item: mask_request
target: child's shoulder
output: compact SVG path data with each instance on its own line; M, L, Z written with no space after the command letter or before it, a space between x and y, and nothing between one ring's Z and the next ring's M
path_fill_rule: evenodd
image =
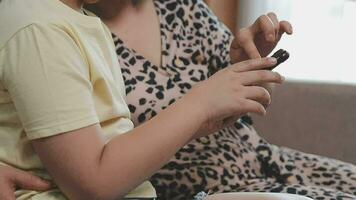
M11 38L17 33L22 30L34 24L37 25L58 25L58 27L62 27L67 24L82 24L86 25L93 24L92 22L96 20L92 17L86 16L79 12L72 9L60 1L56 0L0 0L0 27L3 27L0 33L0 49Z

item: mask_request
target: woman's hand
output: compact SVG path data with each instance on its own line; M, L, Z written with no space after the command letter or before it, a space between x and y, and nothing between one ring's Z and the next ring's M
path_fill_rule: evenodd
M292 25L286 21L279 21L275 13L272 12L265 15L260 16L254 23L254 24L246 28L241 29L236 33L235 38L232 43L230 48L230 52L231 62L234 63L240 62L248 59L252 59L264 57L271 53L280 40L284 33L291 35L293 31ZM271 95L274 84L269 83L265 83L260 85L266 89Z
M267 83L282 83L284 79L280 74L264 69L275 64L277 59L271 58L259 58L238 63L219 71L207 80L200 83L194 87L188 94L193 101L195 101L196 105L201 107L206 117L196 137L201 137L227 126L235 120L248 113L255 113L261 115L265 115L266 113L265 107L271 103L271 98L269 93L265 88L258 86Z
M275 13L272 12L265 15L260 16L254 23L254 24L246 28L242 28L237 32L230 48L230 55L232 63L235 63L250 59L265 57L273 50L280 40L284 33L291 35L293 32L292 26L289 22L285 21L279 21Z
M49 183L29 173L13 168L8 166L4 166L0 165L0 200L15 200L15 196L14 193L16 188L26 189L31 190L37 190L39 191L48 190L50 187Z

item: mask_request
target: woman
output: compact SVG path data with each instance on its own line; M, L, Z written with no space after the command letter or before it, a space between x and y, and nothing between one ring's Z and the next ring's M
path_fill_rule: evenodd
M16 0L2 0L0 4L0 27L5 27L0 34L0 165L9 165L26 170L49 180L55 185L51 189L41 192L22 189L16 190L16 199L57 199L155 199L156 195L154 187L146 180L158 169L171 158L178 149L193 139L204 136L219 128L229 125L231 119L238 118L246 113L251 112L262 115L267 114L264 106L270 102L269 93L257 84L282 83L282 77L278 74L263 69L276 64L276 59L270 58L254 59L231 66L218 72L208 80L196 86L175 103L141 126L134 128L130 116L130 112L125 100L124 82L116 57L110 33L98 18L84 15L82 9L83 3L93 3L93 0L34 0L30 1ZM220 195L209 199L227 199ZM206 90L215 90L215 94L207 94ZM190 120L186 116L191 116L195 120Z
M201 1L153 1L144 1L133 7L129 3L124 6L115 5L115 1L103 1L99 8L99 14L109 26L114 34L119 35L114 37L125 81L128 101L136 126L155 115L184 94L197 82L204 80L215 71L229 65L229 45L232 39L231 35L216 19ZM201 138L186 146L177 153L175 158L151 179L162 199L187 199L186 194L190 198L200 191L251 191L256 190L278 192L301 193L308 196L326 198L330 195L343 195L325 187L311 186L315 183L298 180L298 184L293 180L298 172L293 171L292 162L296 160L294 152L284 153L284 149L280 150L264 141L254 132L249 117L244 117L232 127L226 128L207 138ZM251 57L259 57L254 46L243 41L251 41L251 38L244 38L251 29L243 29L231 50L233 62ZM273 48L280 36L273 42L269 43L263 42L269 46L259 50L262 56L266 56ZM283 152L282 157L290 157L285 167L285 162L277 160L273 157L281 155L278 151ZM265 25L270 23L269 19L264 16L255 23ZM269 14L275 24L279 24L273 14ZM134 27L141 27L141 32L133 32ZM155 9L159 17L160 25L156 20ZM256 34L257 41L265 39ZM162 56L153 53L159 52L162 46ZM162 27L159 29L146 28L151 27ZM135 40L143 37L145 41ZM305 159L299 162L307 163ZM143 36L136 35L144 32ZM287 168L292 170L284 172ZM128 47L133 47L137 52ZM108 7L105 3L110 3Z

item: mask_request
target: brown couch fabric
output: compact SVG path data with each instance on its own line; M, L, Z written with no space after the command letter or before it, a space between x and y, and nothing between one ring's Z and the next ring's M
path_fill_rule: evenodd
M272 97L273 104L268 108L268 113L266 117L260 117L254 116L256 128L262 136L272 143L290 147L310 153L319 154L340 159L349 162L356 164L356 86L350 85L318 83L292 82L288 82L281 86L276 87Z

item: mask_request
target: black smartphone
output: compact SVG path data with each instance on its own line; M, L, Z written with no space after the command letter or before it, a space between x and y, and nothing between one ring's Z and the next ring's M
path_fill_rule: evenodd
M266 70L272 70L282 63L286 61L289 57L289 53L286 50L280 49L278 51L274 53L271 57L273 57L277 59L277 63L274 66L266 68Z

